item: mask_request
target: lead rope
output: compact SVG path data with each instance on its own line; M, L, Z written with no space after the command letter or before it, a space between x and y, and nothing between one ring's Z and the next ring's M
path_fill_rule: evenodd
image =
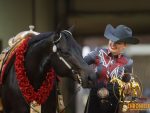
M29 104L29 105L32 110L29 112L34 113L40 113L42 112L34 108L34 104Z
M87 101L87 104L85 110L86 112L84 113L88 113L89 108L88 110L89 106L90 96L89 94Z
M58 113L64 109L65 108L63 96L60 90L59 84L59 80L56 75L56 94L57 96L56 99L57 97L56 101L57 105L58 105L56 113L57 112ZM65 112L66 111L62 112L65 113Z
M72 96L69 100L69 101L65 107L59 112L57 113L65 113L65 111L69 106L73 99L76 95L78 92L79 90L80 92L81 86L82 85L78 85L77 88Z

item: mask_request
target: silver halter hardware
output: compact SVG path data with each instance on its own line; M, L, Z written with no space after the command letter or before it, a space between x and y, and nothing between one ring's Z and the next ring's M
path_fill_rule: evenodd
M53 49L54 54L57 50L57 47L54 43L53 48Z
M57 54L60 60L63 61L66 66L70 69L73 69L71 67L63 57L62 58L58 52L57 53Z
M66 32L67 32L72 35L72 33L68 30L62 30Z
M52 49L54 53L57 52L57 48L56 43L58 43L62 37L61 32L59 38L55 41L53 41L53 49Z
M79 74L77 73L75 73L75 72L67 61L62 57L61 57L59 53L57 51L57 54L60 60L72 71L72 73L76 75L78 80L79 84L82 84L82 80Z

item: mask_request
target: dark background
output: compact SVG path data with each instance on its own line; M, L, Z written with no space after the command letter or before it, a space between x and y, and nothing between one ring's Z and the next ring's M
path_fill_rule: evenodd
M150 71L149 66L150 68L150 50L149 46L150 40L150 0L23 0L0 0L0 44L1 50L6 47L7 47L7 43L8 39L16 35L20 32L24 31L29 30L28 25L35 25L35 31L40 32L52 31L56 30L60 25L62 29L66 29L74 25L74 30L73 34L78 42L83 46L88 46L93 48L97 46L102 46L107 44L107 40L103 37L103 33L107 24L111 24L116 27L119 24L125 24L133 29L133 35L138 38L141 42L140 46L141 50L135 50L139 52L139 53L132 52L134 53L130 55L134 60L134 73L137 74L143 85L144 90L143 94L147 96L150 95L150 85L149 81L150 75L149 76ZM75 97L70 103L69 101L74 93L74 84L71 83L74 81L71 81L66 78L63 81L65 86L63 86L63 90L66 106L69 102L69 105L67 109L67 113L75 113ZM146 45L147 49L142 49L142 45ZM142 51L147 51L143 54L138 54Z

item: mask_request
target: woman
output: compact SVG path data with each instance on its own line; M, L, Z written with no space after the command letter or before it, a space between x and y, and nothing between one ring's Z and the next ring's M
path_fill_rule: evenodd
M104 35L108 40L109 38L108 48L98 48L91 52L86 56L84 58L85 60L89 65L94 64L95 66L95 70L98 79L96 84L94 88L91 89L84 113L118 113L118 99L119 97L118 86L117 84L113 85L110 81L113 77L117 77L121 80L125 82L129 82L130 80L130 75L132 72L132 68L133 60L122 53L123 51L127 46L127 44L135 44L139 43L139 40L133 37L132 34L132 30L128 27L124 25L118 25L115 29L111 24L107 25L105 30Z

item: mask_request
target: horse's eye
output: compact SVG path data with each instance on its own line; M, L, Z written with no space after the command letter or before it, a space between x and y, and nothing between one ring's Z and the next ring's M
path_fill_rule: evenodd
M68 51L60 50L61 53L66 56L70 56L70 53Z
M68 52L64 52L63 54L68 57L70 56L70 53Z

